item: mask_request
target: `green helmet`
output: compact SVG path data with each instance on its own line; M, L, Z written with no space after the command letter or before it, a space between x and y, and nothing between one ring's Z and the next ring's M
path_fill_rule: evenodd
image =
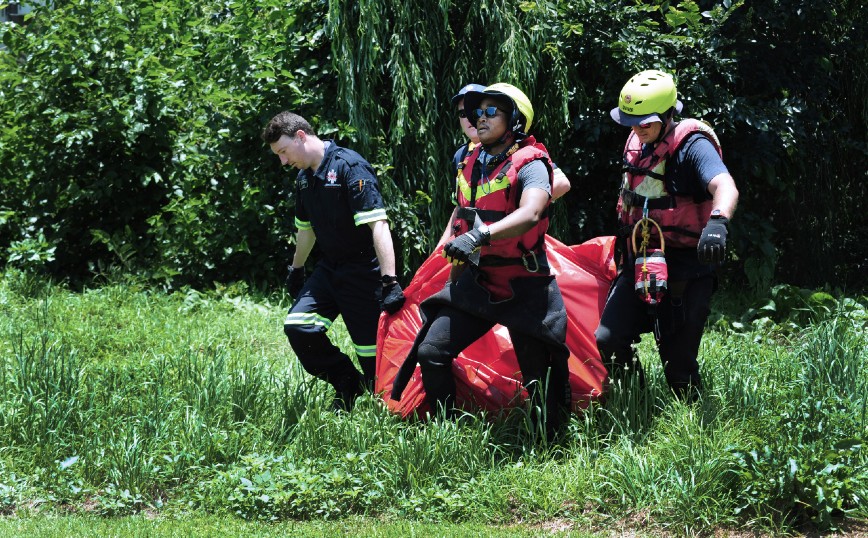
M478 108L481 101L486 95L493 96L503 96L509 99L512 105L512 114L510 122L510 128L513 132L518 133L525 134L529 131L534 118L534 113L532 105L526 94L516 87L507 83L497 83L487 87L482 91L470 91L465 94L465 109L472 110Z
M623 87L620 94L618 107L611 110L610 114L614 121L625 126L631 126L654 121L664 122L668 112L673 108L680 113L683 107L682 103L677 99L677 89L672 76L660 70L647 70L634 75Z

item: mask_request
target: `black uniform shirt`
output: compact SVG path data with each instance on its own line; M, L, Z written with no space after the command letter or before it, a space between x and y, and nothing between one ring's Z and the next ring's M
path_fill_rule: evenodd
M371 261L375 256L372 235L369 223L388 219L374 170L366 160L353 150L341 147L330 141L325 141L326 148L323 160L314 174L309 168L299 172L296 182L297 205L295 223L299 230L312 229L323 256L331 262L356 261Z

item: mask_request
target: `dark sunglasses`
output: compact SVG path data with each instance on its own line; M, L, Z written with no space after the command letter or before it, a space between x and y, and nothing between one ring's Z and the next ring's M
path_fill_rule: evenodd
M462 119L467 117L466 113L464 109L458 109L458 117Z
M500 109L495 106L490 106L484 109L479 108L474 110L473 114L476 119L480 119L483 115L488 118L492 118L496 117L498 112Z

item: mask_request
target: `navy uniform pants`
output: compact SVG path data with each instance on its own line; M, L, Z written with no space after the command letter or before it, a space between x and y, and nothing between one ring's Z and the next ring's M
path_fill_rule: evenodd
M667 383L677 396L692 399L701 387L701 380L697 356L706 321L710 312L710 302L714 287L714 276L710 275L680 283L671 283L671 290L657 307L657 344ZM640 342L640 334L655 331L655 317L650 315L647 306L634 291L633 273L621 272L613 284L606 302L595 336L603 360L614 379L632 370L639 374L641 382L645 382L641 364L635 356L632 344Z
M351 390L363 383L372 389L375 373L376 338L380 309L375 292L381 287L379 266L375 258L372 262L331 263L324 260L319 262L304 284L299 296L290 309L284 323L284 331L292 348L307 372L334 385L337 390ZM342 316L352 341L363 373L359 373L349 357L330 341L327 332L338 315Z

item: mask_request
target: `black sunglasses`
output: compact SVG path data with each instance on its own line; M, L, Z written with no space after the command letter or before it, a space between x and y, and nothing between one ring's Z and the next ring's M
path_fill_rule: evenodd
M480 119L483 115L488 118L492 118L496 117L499 110L502 110L495 106L490 106L484 109L480 108L474 110L473 114L476 119Z
M466 113L464 109L458 109L458 117L463 119L467 117Z

